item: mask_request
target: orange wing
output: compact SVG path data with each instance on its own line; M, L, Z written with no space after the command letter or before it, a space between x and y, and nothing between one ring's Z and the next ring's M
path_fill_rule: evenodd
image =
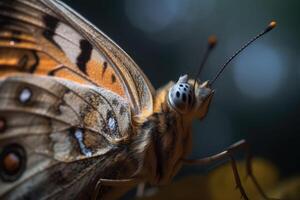
M105 35L70 8L61 2L56 0L5 0L0 2L0 76L5 76L18 73L34 73L44 75L51 75L61 77L84 84L91 84L103 87L116 93L129 101L133 109L133 113L138 114L145 110L151 112L153 108L152 103L153 88L144 74L128 55Z

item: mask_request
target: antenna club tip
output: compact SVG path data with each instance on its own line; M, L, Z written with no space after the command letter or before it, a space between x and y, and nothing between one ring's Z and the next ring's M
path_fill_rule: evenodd
M216 47L215 46L217 43L217 37L214 35L212 35L208 37L208 43L210 48Z
M266 31L268 32L269 31L273 29L277 26L277 22L275 21L271 21L267 27Z
M274 28L276 27L277 23L276 21L271 21L269 25L269 27Z

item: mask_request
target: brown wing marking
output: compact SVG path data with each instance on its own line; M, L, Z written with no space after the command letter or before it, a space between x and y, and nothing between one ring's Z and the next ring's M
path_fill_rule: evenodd
M22 76L12 76L0 79L0 119L3 125L0 131L0 159L2 150L9 151L14 144L21 146L24 150L26 157L26 170L13 182L0 181L0 197L15 198L17 194L33 195L25 188L29 186L39 194L61 197L62 193L57 184L63 184L65 189L74 187L79 188L87 185L86 181L93 181L93 175L96 169L105 176L104 170L112 168L107 167L112 162L106 162L103 155L112 156L111 160L115 158L114 151L120 152L122 147L114 145L116 140L119 145L121 138L132 135L130 127L130 108L124 99L114 93L104 89L91 86L86 86L62 79L23 74ZM82 177L81 181L82 185L75 181L74 177ZM74 194L70 190L69 197ZM119 115L118 110L124 111ZM48 187L42 187L45 183ZM58 175L59 172L65 173Z
M149 113L153 112L153 99L154 90L151 84L147 78L141 70L127 54L109 38L103 33L98 29L73 10L62 2L55 0L49 1L45 0L41 0L41 2L50 8L52 12L64 19L69 24L77 30L97 48L101 55L105 57L109 65L114 69L116 77L120 77L122 85L125 87L126 95L130 102L133 110L135 114L139 114L145 111ZM114 79L112 76L108 78Z
M72 28L54 16L42 9L44 6L39 3L30 1L8 1L4 2L0 2L0 14L1 18L0 23L0 58L1 76L6 74L2 72L9 69L10 73L16 69L21 72L37 73L46 75L58 66L63 65L73 70L61 70L53 75L63 77L70 80L86 84L91 84L86 79L90 80L98 85L106 88L124 97L125 93L119 77L115 72L107 60L99 52L95 50L93 46ZM80 76L71 72L75 70L83 75ZM107 69L104 76L102 75L103 67ZM19 67L26 64L27 68ZM7 66L16 66L11 68L7 68ZM10 54L6 51L9 49ZM26 55L31 53L31 56ZM104 62L107 65L104 67Z
M29 114L51 119L58 122L65 124L62 129L56 131L68 129L66 127L72 128L74 127L83 128L87 131L98 133L111 142L120 140L129 136L131 132L127 132L130 128L131 117L128 106L123 100L119 97L108 91L100 88L90 87L86 87L61 79L53 79L44 77L28 76L24 76L7 78L0 86L1 99L2 103L0 106L1 112L13 112L20 113L25 112ZM24 91L26 91L25 95L31 97L27 100L21 99ZM118 110L123 110L121 115ZM39 121L37 125L41 124Z

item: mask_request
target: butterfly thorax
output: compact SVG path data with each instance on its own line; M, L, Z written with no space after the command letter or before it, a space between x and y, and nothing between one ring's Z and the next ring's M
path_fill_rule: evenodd
M180 78L177 83L171 82L157 91L154 101L154 112L148 116L140 117L141 122L138 128L140 137L147 138L142 142L138 142L140 149L144 149L145 153L144 162L144 168L147 181L153 184L160 184L158 185L169 183L181 167L183 158L186 158L191 151L192 147L192 134L191 132L193 119L198 118L203 118L207 112L212 95L212 91L204 85L197 84L195 91L186 76Z

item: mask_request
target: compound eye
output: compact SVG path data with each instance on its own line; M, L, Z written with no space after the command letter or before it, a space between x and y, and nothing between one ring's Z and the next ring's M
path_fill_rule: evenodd
M169 93L169 102L170 104L173 108L181 113L185 113L188 112L192 105L193 95L192 87L187 83L176 83L171 89Z

